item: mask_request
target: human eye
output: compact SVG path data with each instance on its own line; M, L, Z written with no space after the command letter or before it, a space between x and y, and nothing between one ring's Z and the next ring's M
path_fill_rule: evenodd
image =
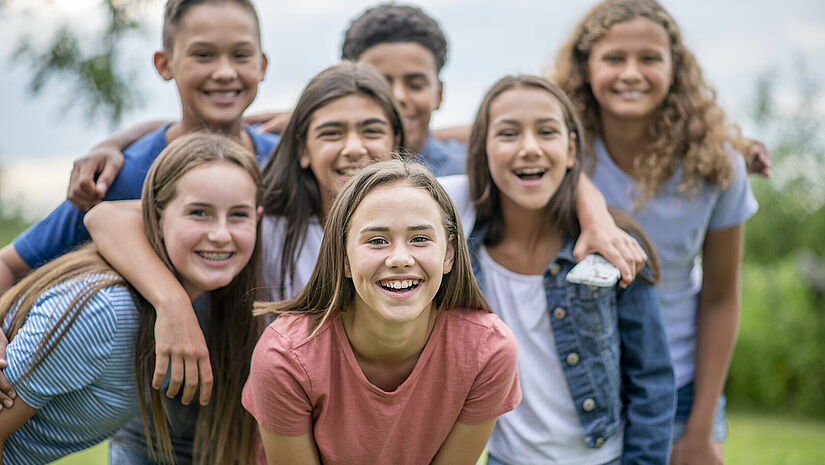
M323 130L318 133L318 137L325 140L333 140L338 139L342 137L342 130L333 128L329 128Z
M427 243L431 241L430 237L426 235L417 235L411 238L411 242L420 244Z
M199 218L203 218L207 216L208 215L206 210L202 208L191 208L187 213L187 215L192 217Z
M194 58L201 61L209 60L212 56L212 54L209 50L197 49L192 51L190 55Z
M516 137L518 135L518 131L513 128L505 128L497 131L495 134L497 137L502 138L508 139Z
M641 60L645 63L656 63L662 61L662 59L660 55L654 54L650 54L648 55L644 55Z
M243 61L250 59L252 56L252 51L242 50L241 51L237 51L234 56L236 60Z
M602 61L613 64L621 63L623 61L623 57L619 55L615 54L609 54L604 56L603 55Z
M407 86L412 90L418 91L426 89L429 85L429 81L425 78L414 78L407 81Z
M382 126L378 125L372 125L364 127L363 132L367 137L375 138L385 136L386 132Z
M538 134L543 137L550 137L554 136L560 132L557 128L550 126L545 126L547 127L542 127L538 129Z
M246 219L251 217L250 212L245 209L241 210L237 210L230 213L230 217L236 219Z
M388 244L388 241L382 237L373 237L368 239L367 239L366 243L373 246L379 246L383 245Z

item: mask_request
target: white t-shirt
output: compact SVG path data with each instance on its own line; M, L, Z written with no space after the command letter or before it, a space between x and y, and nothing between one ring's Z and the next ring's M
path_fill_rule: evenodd
M317 217L312 217L309 222L304 239L295 261L294 280L286 279L284 287L280 287L281 277L281 265L284 241L287 224L286 218L278 216L267 215L262 218L263 279L269 301L280 301L295 297L304 287L309 280L316 264L323 236L323 230Z
M623 434L614 435L598 449L588 448L585 443L585 435L566 382L557 350L548 313L542 275L522 275L509 270L494 261L485 247L481 247L480 257L485 277L484 295L494 311L511 329L519 346L519 374L523 397L522 403L516 409L500 416L487 446L490 453L500 460L513 465L529 465L545 463L561 463L569 465L590 465L610 462L622 455Z
M597 162L591 179L604 196L607 204L627 212L642 226L656 248L661 262L661 280L658 290L662 312L673 361L677 387L681 387L693 380L695 365L696 319L698 307L698 296L702 283L700 256L707 231L724 229L745 221L757 211L758 205L749 185L743 158L739 154L730 153L733 171L732 181L726 188L704 182L698 193L688 195L678 190L682 175L681 167L660 186L655 197L637 206L633 204L638 192L638 183L619 168L610 157L600 137L594 143Z

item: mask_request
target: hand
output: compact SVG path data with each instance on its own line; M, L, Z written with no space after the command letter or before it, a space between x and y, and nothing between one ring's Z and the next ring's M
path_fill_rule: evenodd
M722 444L713 441L710 434L698 435L691 435L686 431L680 440L673 445L669 465L723 465Z
M17 396L12 386L7 379L2 371L7 367L7 362L5 357L6 347L8 344L8 340L4 332L0 330L0 411L3 408L11 408L13 404L13 399Z
M166 393L169 398L176 396L183 383L182 404L190 404L200 381L200 392L199 401L202 406L208 404L211 394L213 378L207 345L191 304L188 300L164 311L157 311L157 320L155 326L156 364L152 384L153 389L160 389L169 367L170 371L170 380Z
M92 149L87 155L75 160L70 180L67 196L68 200L78 208L85 211L101 201L124 164L124 157L120 150L111 146L101 145Z
M748 173L755 174L768 178L770 174L771 161L769 152L765 145L760 141L754 140L750 140L750 145L745 157Z
M257 129L258 132L267 132L277 134L283 133L291 117L292 113L291 111L285 111L287 112L275 113L272 118L262 122L261 124Z
M590 228L582 231L575 245L573 253L576 260L580 261L591 253L598 252L620 270L622 277L619 285L624 288L634 280L635 274L643 268L647 260L647 256L642 248L634 238L621 229L615 226L609 229L603 228Z

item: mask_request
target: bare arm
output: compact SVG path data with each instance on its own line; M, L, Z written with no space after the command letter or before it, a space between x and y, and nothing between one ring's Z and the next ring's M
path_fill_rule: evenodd
M469 424L457 422L442 445L430 465L446 465L461 464L472 465L476 463L482 452L490 436L495 425L496 419L493 419L480 424Z
M722 464L721 447L713 442L712 433L717 401L723 389L735 343L740 311L740 283L739 279L744 227L741 223L727 229L708 231L703 248L703 281L700 295L697 325L696 350L695 392L693 404L682 439L674 445L671 463L675 465L700 464L716 465Z
M213 379L207 346L189 298L180 283L155 253L144 233L139 201L102 202L86 214L84 222L100 252L108 262L154 306L157 316L155 327L156 363L152 385L159 390L171 361L170 381L166 396L174 397L185 380L182 401L186 405L192 400L200 379L200 404L204 405L208 403L211 393Z
M637 241L631 236L619 228L608 211L604 197L588 177L582 173L576 189L576 209L581 228L581 232L574 249L574 255L577 260L581 260L587 255L594 252L598 252L619 269L622 275L621 285L626 286L633 280L637 271L643 268L647 259L646 254Z
M261 125L258 129L259 132L267 132L277 134L282 134L291 116L292 112L290 109L286 111L274 112L245 116L244 115L243 120L246 124L256 124L260 123Z
M82 210L87 210L101 201L122 167L124 161L123 152L127 147L148 133L167 123L166 121L152 121L145 123L141 123L118 132L94 147L84 156L75 160L67 193L68 200L78 208Z
M2 463L4 445L9 436L22 426L25 422L35 414L37 410L27 404L21 399L14 403L13 407L3 409L0 413L0 463Z
M4 293L31 270L27 263L23 260L17 252L11 243L0 249L0 294ZM8 343L7 339L4 332L0 331L0 409L13 407L13 400L16 396L13 388L6 378L2 371L6 368L7 364L5 356L5 349Z
M457 140L465 143L469 143L471 127L466 125L457 126L435 129L432 131L436 139L443 140Z
M297 436L288 436L270 431L264 427L259 425L262 442L266 455L268 465L321 465L321 463L312 432Z

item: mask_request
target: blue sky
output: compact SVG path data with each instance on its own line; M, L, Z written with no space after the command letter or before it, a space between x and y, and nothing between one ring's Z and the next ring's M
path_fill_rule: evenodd
M752 104L756 80L762 73L773 69L792 91L794 56L804 57L812 73L822 81L825 75L825 3L820 0L754 1L664 0L664 4L682 27L684 40L696 54L708 80L718 91L720 101L734 120L744 121ZM506 73L541 73L574 24L595 1L520 0L441 0L416 2L438 20L448 36L450 47L448 62L441 76L446 85L443 106L434 116L435 126L469 122L487 86ZM6 91L0 103L0 158L79 156L113 129L104 121L86 122L81 112L72 109L70 88L56 81L36 98L26 93L27 69L7 65L16 37L24 30L35 30L44 37L64 20L82 33L100 27L102 16L94 0L6 0L6 8L0 16L0 60L4 60L0 83ZM262 24L263 46L271 64L251 112L291 107L305 82L321 69L337 61L343 32L351 19L374 2L364 1L304 0L300 2L257 1ZM151 54L159 45L162 1L150 0L143 12L146 26L124 49L123 61L133 70L132 81L142 96L142 107L126 115L120 126L150 119L175 119L180 112L173 84L160 80L152 65ZM37 2L50 5L46 8L31 9Z

